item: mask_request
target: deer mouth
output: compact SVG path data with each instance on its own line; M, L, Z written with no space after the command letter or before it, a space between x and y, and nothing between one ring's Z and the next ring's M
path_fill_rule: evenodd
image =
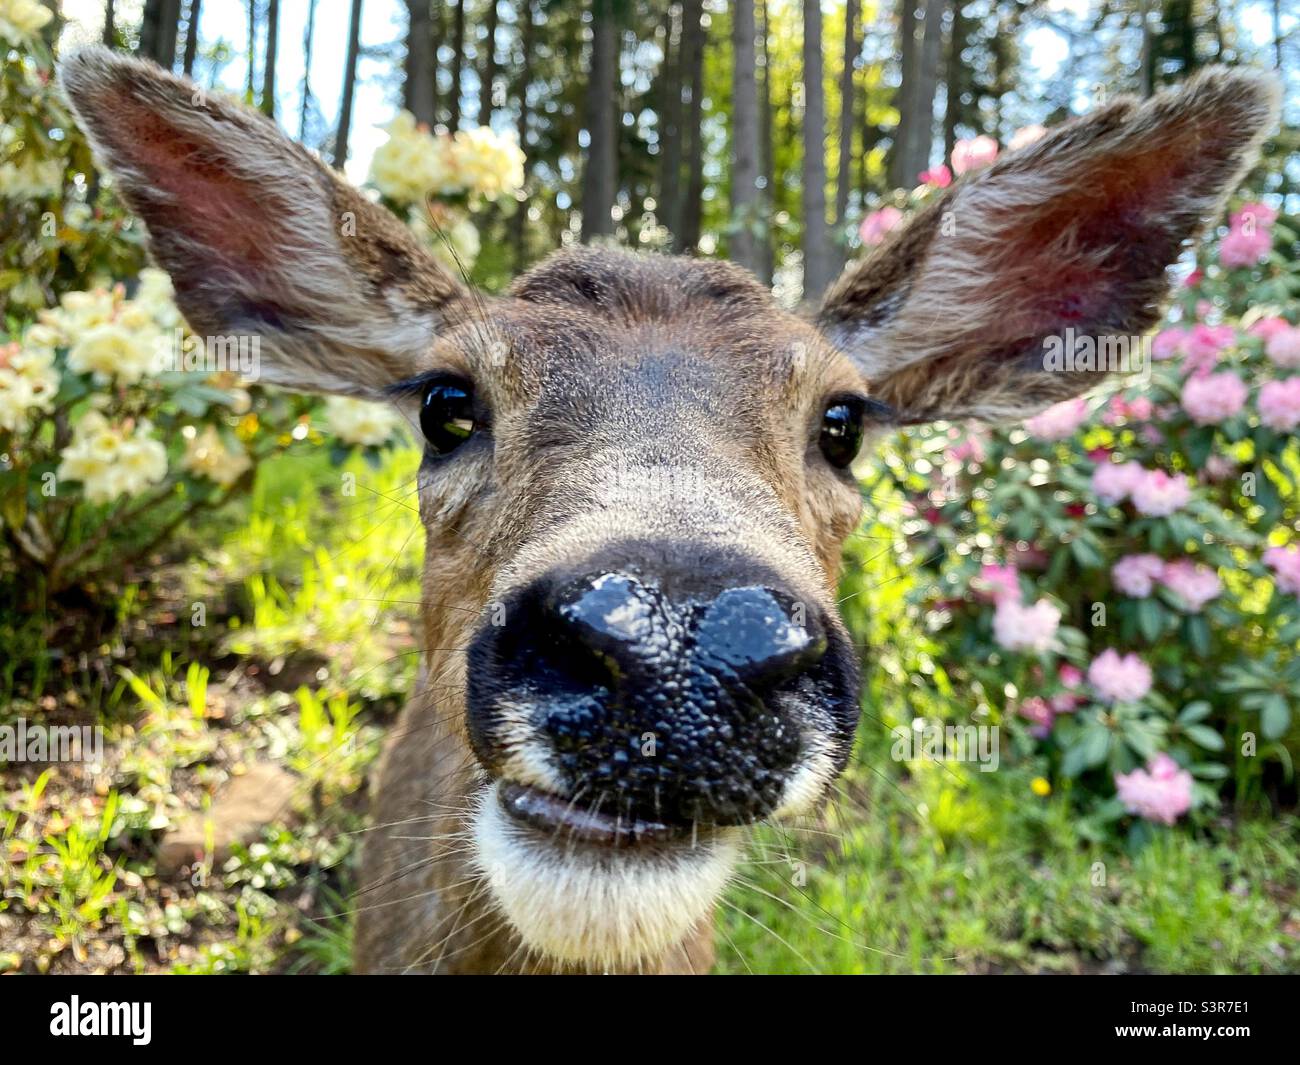
M560 844L577 843L613 849L650 846L683 842L695 843L712 838L712 826L689 825L633 816L627 812L601 810L599 806L570 799L523 784L502 781L496 790L498 802L504 812L514 821L550 835Z

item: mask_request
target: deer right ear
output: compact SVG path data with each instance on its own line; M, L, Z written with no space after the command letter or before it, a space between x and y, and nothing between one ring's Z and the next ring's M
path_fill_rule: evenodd
M876 397L891 405L904 425L946 419L1018 420L1089 389L1104 375L1091 369L1059 368L1045 360L1054 338L1127 339L1140 349L1141 337L1157 320L1169 289L1167 269L1240 181L1276 120L1281 92L1273 77L1244 68L1213 68L1176 90L1143 102L1124 98L1051 132L1029 147L1006 155L986 171L967 176L836 283L819 314L819 326L863 370Z
M252 335L260 338L262 380L296 390L379 397L386 385L416 375L448 307L467 293L388 211L370 202L256 111L220 98L153 65L93 46L65 60L59 68L65 95L101 161L117 179L124 200L147 225L152 256L172 276L179 308L197 335Z

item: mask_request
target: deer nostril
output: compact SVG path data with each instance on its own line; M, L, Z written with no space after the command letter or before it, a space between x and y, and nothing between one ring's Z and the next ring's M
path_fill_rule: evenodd
M746 587L725 590L705 607L696 625L695 640L698 650L731 669L743 682L752 687L763 687L780 682L816 664L826 652L828 640L818 624L806 619L806 608L767 588Z

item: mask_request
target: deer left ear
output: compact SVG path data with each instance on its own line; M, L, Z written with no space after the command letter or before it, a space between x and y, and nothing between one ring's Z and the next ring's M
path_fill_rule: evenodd
M948 419L1017 420L1085 391L1105 375L1100 371L1063 368L1045 357L1051 337L1136 338L1156 323L1169 291L1167 268L1222 204L1256 158L1260 143L1276 123L1281 91L1272 77L1256 71L1213 68L1177 90L1140 103L1127 97L1060 127L1025 149L1006 155L987 170L959 182L834 285L817 317L823 332L854 359L872 384L873 395L894 407L901 425Z

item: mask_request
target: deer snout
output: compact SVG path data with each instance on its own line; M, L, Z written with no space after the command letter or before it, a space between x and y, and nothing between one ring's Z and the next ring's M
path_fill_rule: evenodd
M479 761L511 783L511 755L528 747L555 771L545 788L505 789L508 813L542 827L563 828L593 842L621 844L668 837L705 826L746 824L780 808L791 780L810 753L809 732L821 707L855 700L850 674L827 662L828 626L820 609L767 582L729 586L698 573L666 582L615 569L537 582L516 596L501 627L483 630L470 651L469 727Z

